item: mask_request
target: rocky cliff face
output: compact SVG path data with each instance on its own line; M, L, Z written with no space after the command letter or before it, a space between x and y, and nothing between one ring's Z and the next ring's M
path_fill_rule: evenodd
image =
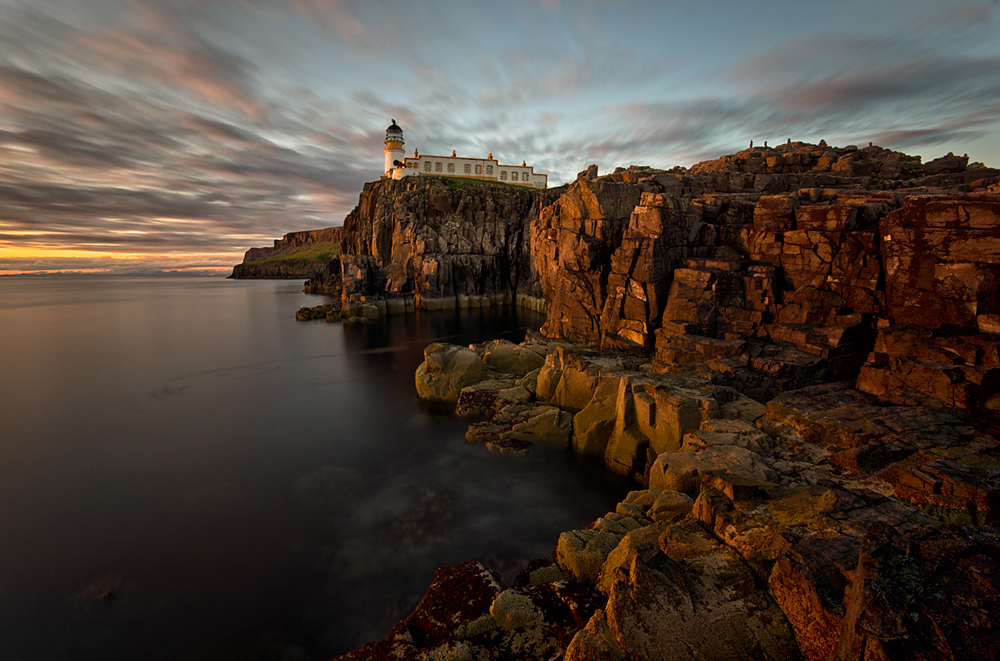
M967 167L967 160L950 155L922 167L918 159L875 147L838 149L797 143L775 149L757 148L669 173L634 167L598 178L590 169L532 224L532 248L549 317L543 331L548 336L586 342L609 348L632 346L655 351L658 370L699 363L712 369L718 378L764 401L785 390L818 382L857 377L864 363L860 388L883 397L961 406L1000 406L993 374L997 317L1000 220L995 169ZM963 353L958 345L979 347Z
M423 307L429 309L478 306L513 300L525 305L541 306L541 291L528 246L530 221L559 195L560 190L538 191L509 185L428 177L414 177L399 181L383 180L366 184L357 206L345 220L341 251L344 301L349 305L379 308L381 312Z
M275 239L273 247L250 248L245 254L243 263L236 265L230 277L236 279L246 278L269 279L298 279L311 277L323 269L339 249L341 228L336 227L317 230L290 232L280 239Z
M608 285L611 274L611 259L615 249L620 246L630 215L640 199L641 189L636 186L605 182L594 183L582 181L573 185L552 205L542 210L531 228L531 252L546 302L547 320L545 331L549 336L598 341L602 336L602 313L608 294Z

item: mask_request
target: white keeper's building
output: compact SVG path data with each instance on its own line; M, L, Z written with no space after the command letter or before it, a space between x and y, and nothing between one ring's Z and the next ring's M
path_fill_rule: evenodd
M420 155L416 149L412 157L406 157L403 148L404 143L402 130L393 119L386 131L385 146L385 177L398 180L404 177L418 175L460 177L494 181L541 189L547 188L547 175L534 173L533 168L522 161L521 166L502 165L490 154L486 159L457 157L455 151L449 156Z

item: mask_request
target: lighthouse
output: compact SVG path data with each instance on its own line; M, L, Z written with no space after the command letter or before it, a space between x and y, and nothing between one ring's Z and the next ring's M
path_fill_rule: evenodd
M408 177L427 176L474 179L498 182L544 190L547 186L547 174L535 173L532 166L528 166L524 160L520 166L500 164L490 152L487 158L459 157L454 149L449 156L422 155L415 149L412 157L406 158L404 150L403 131L393 118L391 125L386 129L385 144L384 178L395 180L401 180Z
M393 118L391 125L386 129L385 146L385 176L393 178L393 170L404 167L405 156L403 134L402 130Z

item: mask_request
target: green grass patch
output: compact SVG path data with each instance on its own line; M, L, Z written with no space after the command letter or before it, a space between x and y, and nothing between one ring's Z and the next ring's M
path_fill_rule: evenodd
M478 187L485 186L505 187L514 189L540 191L545 190L532 187L508 183L495 180L479 179L471 177L460 177L441 175L433 175L433 176L421 175L427 178L433 178L442 180L451 190L474 186Z
M339 254L340 248L339 243L319 243L315 244L309 244L302 247L283 254L274 255L248 263L255 265L293 261L312 262L324 264L330 261L334 257Z

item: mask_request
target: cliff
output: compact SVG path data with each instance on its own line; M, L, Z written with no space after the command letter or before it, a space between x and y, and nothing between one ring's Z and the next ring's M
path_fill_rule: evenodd
M840 150L792 143L779 150L756 149L694 166L691 171L666 173L634 168L596 179L582 175L556 203L542 210L531 228L531 245L548 313L544 334L614 349L632 347L655 352L655 365L662 370L697 364L763 402L790 388L862 375L861 389L906 403L927 402L1000 410L1000 402L987 357L995 348L1000 268L997 170L980 167L967 171L964 160L945 157L954 173L878 147ZM765 192L804 183L811 186L780 193ZM982 347L980 353L959 350L970 342ZM891 179L908 172L911 180ZM945 182L952 187L919 185Z
M385 179L365 185L356 208L345 219L341 249L342 292L345 305L375 314L419 307L429 309L481 306L513 301L539 307L541 291L529 249L529 226L540 210L559 196L560 189L540 191L505 184L433 177L415 177L397 181Z
M285 234L283 238L275 240L273 247L250 248L245 254L243 263L235 266L230 278L287 279L309 278L324 268L339 251L341 228L334 227L318 230L292 232Z

